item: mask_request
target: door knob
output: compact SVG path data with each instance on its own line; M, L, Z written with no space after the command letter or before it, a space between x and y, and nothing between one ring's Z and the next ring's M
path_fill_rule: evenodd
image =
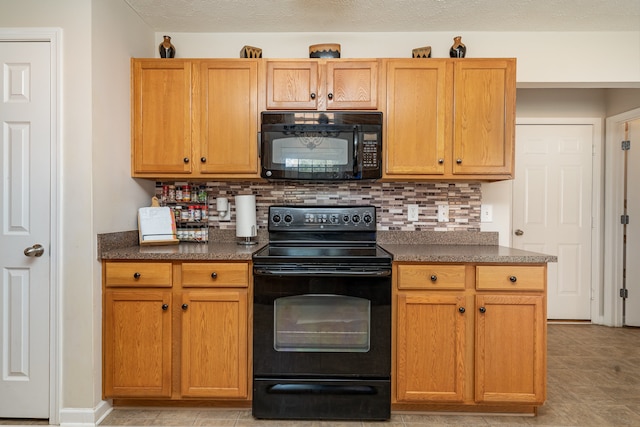
M25 248L24 251L24 255L30 257L40 257L43 255L44 251L44 247L40 244L35 244L31 247Z
M517 236L522 236L524 233L524 231L520 229L517 229L514 234Z

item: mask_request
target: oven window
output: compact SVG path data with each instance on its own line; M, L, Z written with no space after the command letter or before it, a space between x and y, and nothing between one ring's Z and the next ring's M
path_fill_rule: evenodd
M300 172L338 172L343 167L349 163L349 140L325 136L313 133L308 133L302 136L275 138L272 141L272 160L274 164L283 164L285 169L289 169L296 170Z
M370 301L366 299L340 295L308 294L304 295L279 298L274 301L274 347L276 351L287 352L303 351L308 352L368 352L370 347Z

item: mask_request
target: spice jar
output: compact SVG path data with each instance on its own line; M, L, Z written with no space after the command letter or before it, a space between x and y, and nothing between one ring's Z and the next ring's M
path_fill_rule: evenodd
M187 202L191 201L191 188L189 185L186 185L182 186L182 200L183 202Z

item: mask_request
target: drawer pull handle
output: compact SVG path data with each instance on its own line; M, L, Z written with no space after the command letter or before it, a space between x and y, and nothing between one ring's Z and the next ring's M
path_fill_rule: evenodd
M517 281L517 277L515 276L510 276L509 279L512 283L516 283Z
M480 313L484 313L486 312L486 308L484 307L480 307L479 309Z
M211 274L211 278L213 279L217 279L217 275L218 276L216 272L212 272Z
M458 310L461 314L465 313L465 311L466 311L464 307L459 307Z
M188 308L188 304L184 303L184 305L183 303L181 307L182 309L183 310L187 310Z
M437 277L435 274L430 276L430 280L433 282L436 282L437 281Z
M162 306L162 310L164 311L168 310L168 306L169 308L168 304L163 304Z
M138 272L135 272L133 275L133 276L135 279L139 279L141 276L142 275Z

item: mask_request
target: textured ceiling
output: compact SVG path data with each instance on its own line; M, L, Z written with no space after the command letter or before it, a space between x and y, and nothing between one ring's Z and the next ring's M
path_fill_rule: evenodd
M640 0L125 0L154 31L181 32L400 32L467 31L640 31Z

